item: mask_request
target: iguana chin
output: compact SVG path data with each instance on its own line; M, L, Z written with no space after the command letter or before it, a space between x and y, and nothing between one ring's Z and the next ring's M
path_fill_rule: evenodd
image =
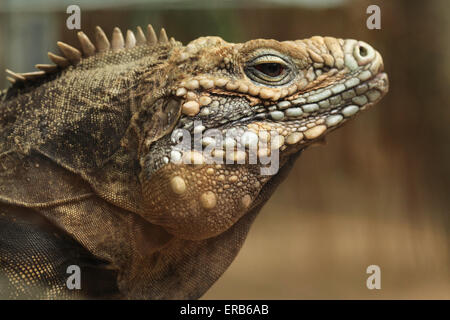
M94 44L83 32L78 33L81 50L60 42L61 56L48 53L55 65L36 65L41 71L22 74L7 71L13 86L0 94L0 297L5 298L87 298L172 299L199 298L223 273L237 254L256 215L286 174L301 151L381 99L388 90L388 81L380 54L365 42L317 36L297 41L254 40L239 44L228 43L218 37L201 37L184 46L166 35L163 28L158 39L150 25L146 37L139 27L136 33L128 31L125 40L119 28L115 28L110 41L97 26ZM234 133L222 141L212 137L203 137L201 148L212 145L212 156L218 161L210 163L202 152L176 149L178 132L202 133L214 128L223 134ZM257 157L279 152L279 172L273 175L262 174L263 163L250 163L249 148L250 143L257 143ZM71 290L66 286L68 265L78 265L81 270L81 290Z

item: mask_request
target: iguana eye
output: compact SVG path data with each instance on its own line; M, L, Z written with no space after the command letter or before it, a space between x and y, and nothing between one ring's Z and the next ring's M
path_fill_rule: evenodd
M258 57L249 62L245 69L247 76L254 81L267 85L277 86L278 85L283 85L291 80L291 70L287 62L283 59L275 55L268 54Z
M280 75L284 70L284 66L278 63L262 63L255 66L255 68L259 71L271 77L276 77Z

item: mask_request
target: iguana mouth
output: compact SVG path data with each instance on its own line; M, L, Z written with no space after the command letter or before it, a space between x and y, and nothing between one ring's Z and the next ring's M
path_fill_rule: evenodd
M317 93L315 92L308 93L298 98L291 100L284 100L266 107L263 105L258 105L255 114L249 117L244 117L228 124L224 127L233 127L237 125L246 124L259 121L269 121L273 123L280 123L284 126L296 127L298 131L303 132L307 130L310 123L325 124L330 128L336 126L346 119L350 118L360 111L362 111L373 105L382 98L387 91L388 85L388 79L386 73L380 73L367 79L367 74L363 73L363 76L356 76L344 81L338 83Z
M258 104L250 108L254 114L247 116L243 116L238 119L229 121L216 128L222 133L223 137L220 142L210 137L202 138L203 147L214 144L217 148L213 151L214 158L219 161L230 159L242 163L247 163L242 161L249 158L249 145L260 143L270 131L275 132L279 136L271 141L271 145L262 150L258 150L258 155L269 156L272 149L286 150L287 148L297 150L305 148L316 139L333 130L343 124L358 113L367 109L380 100L388 90L388 79L386 73L380 72L373 76L368 70L348 75L332 85L321 89L308 92L294 99L281 101L264 106L264 104ZM200 121L196 126L194 121L189 129L192 133L205 131L206 127ZM179 161L183 156L177 152L172 152L170 160ZM223 149L231 149L236 150L243 145L245 150L235 151L227 156ZM190 155L190 157L200 162L198 155L194 156Z
M284 100L266 107L260 104L256 114L248 119L241 119L235 122L262 120L270 119L276 122L304 119L313 120L318 116L325 116L339 114L347 118L352 116L360 110L364 110L378 101L386 91L387 85L387 74L381 73L367 79L368 74L364 73L362 75L353 77L348 80L339 82L331 87L322 90L318 92L309 92L298 98L291 100ZM324 120L330 127L337 125L340 121L336 117ZM298 123L303 126L306 123Z
M280 88L256 87L245 79L238 81L218 79L212 80L199 77L183 82L181 87L176 90L176 95L183 97L183 115L176 128L188 130L192 133L213 129L219 130L224 136L219 140L207 137L201 142L204 147L215 143L219 159L225 159L223 149L245 147L245 151L236 152L231 155L236 161L248 158L248 147L250 143L259 143L263 140L267 140L267 131L274 132L279 136L270 140L270 145L258 151L258 155L268 155L273 149L302 149L341 125L358 113L370 107L382 98L388 89L388 77L383 71L383 62L380 54L364 42L357 42L353 40L343 40L345 59L338 63L336 57L336 66L341 65L341 70L337 67L323 67L316 70L314 75L310 70L305 77L309 79L306 83L302 76L293 83ZM182 157L176 151L173 158L177 160ZM231 133L229 137L224 137Z

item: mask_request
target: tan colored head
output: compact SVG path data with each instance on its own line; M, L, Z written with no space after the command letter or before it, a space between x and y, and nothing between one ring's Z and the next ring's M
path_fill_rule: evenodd
M173 51L169 62L173 67L167 75L167 105L182 106L172 133L153 142L141 160L143 171L141 178L146 206L146 219L163 226L171 233L185 239L204 239L224 232L246 213L261 202L261 192L274 175L262 174L261 167L268 167L271 163L263 165L259 159L275 154L280 168L288 159L342 124L359 112L368 108L381 99L388 90L388 80L383 68L382 56L369 45L362 41L337 39L330 37L314 37L303 40L279 42L274 40L255 40L240 44L228 43L217 37L203 37ZM187 133L191 134L187 149L180 149L180 137ZM257 161L251 163L252 156L256 155ZM249 150L251 145L257 145L256 149ZM214 129L215 135L207 135Z

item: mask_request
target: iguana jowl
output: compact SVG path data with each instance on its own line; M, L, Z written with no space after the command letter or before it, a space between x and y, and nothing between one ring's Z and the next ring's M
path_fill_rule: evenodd
M136 34L128 30L125 40L119 29L115 28L110 42L97 26L95 46L82 31L78 35L82 51L63 43L57 43L64 56L48 55L55 65L36 65L43 71L24 74L9 72L9 79L15 84L0 95L0 298L198 298L217 280L236 256L257 213L286 174L301 151L363 110L377 102L389 89L380 54L365 42L316 36L309 39L283 42L259 39L240 44L228 43L218 37L201 37L186 45L167 37L163 28L158 39L150 25L146 37L139 27ZM223 134L233 132L234 136L218 143L214 138L204 137L202 147L213 145L213 156L229 162L206 163L201 152L174 149L176 134L182 128L193 134L217 128ZM279 152L280 171L273 176L261 174L261 163L250 163L248 149L238 149L238 145L256 143L258 157ZM77 265L81 268L82 290L69 290L66 285L68 265Z

